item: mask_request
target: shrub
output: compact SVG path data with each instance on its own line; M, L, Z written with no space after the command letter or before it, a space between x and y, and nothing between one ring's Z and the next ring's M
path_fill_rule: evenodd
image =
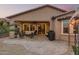
M8 22L1 20L0 21L0 36L5 36L8 32L9 34L9 26Z
M79 47L73 46L72 47L75 55L79 55Z

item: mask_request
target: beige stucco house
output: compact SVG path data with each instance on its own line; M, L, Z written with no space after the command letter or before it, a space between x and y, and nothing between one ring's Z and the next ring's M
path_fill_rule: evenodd
M40 35L46 35L49 30L51 30L55 31L56 37L56 39L61 40L68 40L68 21L75 11L72 11L68 12L64 10L58 8L50 5L43 5L45 6L41 6L37 8L30 10L26 11L13 15L6 17L6 18L10 19L10 23L13 22L17 23L18 25L19 27L20 25L20 30L27 31L32 31L37 30L37 34ZM72 41L74 37L73 32L74 28L73 30L72 28L70 29L72 34L71 37Z

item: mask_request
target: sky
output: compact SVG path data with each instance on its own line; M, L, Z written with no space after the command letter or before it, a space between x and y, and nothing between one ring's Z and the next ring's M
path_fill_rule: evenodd
M18 13L28 10L35 8L38 8L36 7L41 6L45 4L0 4L0 18L4 18L8 16L13 15L17 13ZM68 11L73 10L79 7L79 4L51 4L52 6L56 6L57 7Z

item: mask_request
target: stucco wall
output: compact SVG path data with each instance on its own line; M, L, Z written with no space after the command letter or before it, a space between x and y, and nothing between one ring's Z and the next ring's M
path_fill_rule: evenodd
M62 22L58 21L58 19L55 19L54 24L54 30L56 35L56 39L60 40L58 39L60 39L61 31L61 23Z
M53 21L51 19L52 16L58 15L62 13L62 12L55 9L53 9L49 7L44 7L46 8L38 9L38 10L27 13L21 15L11 18L11 20L20 21L49 21L50 23L50 30L53 30L54 28Z
M60 21L58 21L58 19L63 18L68 16L72 16L73 14L74 13L69 13L71 14L64 15L60 17L58 17L55 21L55 26L56 38L60 40L63 40L68 41L68 39L69 35L67 34L63 34L62 31L62 20ZM74 39L74 35L70 35L70 41L72 41L73 43Z

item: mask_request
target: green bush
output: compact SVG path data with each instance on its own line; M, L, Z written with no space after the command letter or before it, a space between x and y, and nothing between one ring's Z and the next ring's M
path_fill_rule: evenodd
M9 24L5 21L0 21L0 37L1 35L5 35L5 34L9 33Z
M79 47L73 46L72 47L75 55L79 55Z

